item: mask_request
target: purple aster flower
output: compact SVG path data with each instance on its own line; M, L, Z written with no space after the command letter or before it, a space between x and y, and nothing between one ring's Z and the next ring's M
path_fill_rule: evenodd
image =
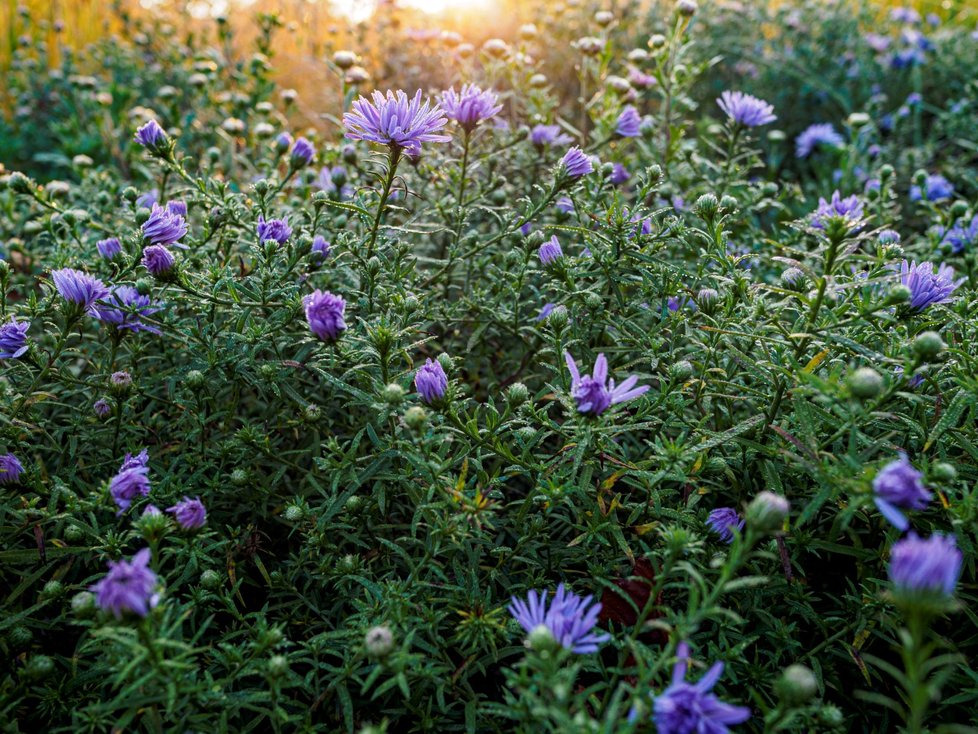
M565 360L572 377L571 393L576 402L578 411L587 414L597 416L612 406L639 397L650 388L646 385L635 387L638 379L634 374L617 387L614 380L608 380L608 364L604 354L599 354L596 360L592 375L581 376L577 366L569 352L565 352Z
M682 309L687 308L691 310L696 310L696 305L694 301L687 296L669 296L666 305L669 312L674 313Z
M113 386L119 388L128 388L132 383L132 378L129 372L125 371L116 371L110 377L110 381Z
M726 113L730 120L745 127L751 128L769 124L778 118L773 113L772 105L751 95L738 91L727 90L723 92L717 102L718 106Z
M12 484L17 482L23 472L23 467L20 461L11 453L0 455L0 484Z
M882 245L895 244L899 244L901 240L901 237L899 233L893 230L882 230L878 235L878 242Z
M538 314L533 320L538 322L543 320L547 318L554 310L558 305L554 303L546 303L540 310Z
M910 190L910 201L919 201L922 199L929 202L935 202L947 199L953 195L954 189L953 185L944 177L938 174L927 175L923 188L917 185L913 185Z
M416 371L414 382L417 391L423 401L430 404L444 397L448 382L446 374L439 361L428 358L425 363Z
M481 122L492 118L502 109L502 105L498 104L498 97L492 90L484 90L473 84L465 84L457 94L453 87L442 93L439 102L442 109L447 117L456 121L463 130L470 132Z
M334 166L333 168L325 167L321 169L315 183L318 188L330 194L338 194L339 200L346 200L352 198L354 191L352 187L347 184L348 176L347 170L342 166Z
M160 330L143 322L142 317L149 316L161 310L151 306L150 297L139 294L133 286L118 286L93 309L94 317L120 330L130 330L134 332L145 331L160 335Z
M149 494L150 490L148 459L148 451L144 449L138 455L127 454L118 472L111 480L109 486L110 493L119 510L117 514L121 515L126 510L138 496L145 496Z
M104 418L110 415L112 411L111 406L107 400L102 398L93 403L93 410L98 418Z
M562 647L577 654L596 653L600 645L610 639L610 634L593 632L602 607L600 603L592 604L593 596L581 597L565 589L561 583L548 606L547 601L548 591L540 593L532 590L528 592L526 601L513 597L508 609L513 617L528 634L540 627L545 627Z
M739 724L750 718L750 708L731 705L720 700L711 691L721 676L724 664L717 661L697 683L691 684L685 681L689 651L687 643L680 643L677 652L678 660L673 670L671 685L654 699L654 712L653 716L658 734L727 734L730 725Z
M170 210L169 206L165 208L154 203L150 216L142 226L142 235L145 241L152 245L170 245L180 248L187 249L185 245L180 244L179 240L187 233L188 229L184 217Z
M938 532L926 540L920 538L912 531L907 537L895 543L892 547L889 568L889 578L896 588L904 593L909 592L935 593L948 597L953 595L961 570L962 560L961 551L957 548L954 536L943 536Z
M311 142L303 137L296 139L292 147L289 160L292 167L296 169L301 168L312 162L316 152Z
M96 602L103 611L111 612L117 619L121 619L125 612L130 612L144 618L158 603L159 595L155 592L158 580L156 575L149 567L151 552L149 548L144 548L134 555L131 562L123 560L109 563L109 571L99 582L91 587L96 596Z
M593 172L593 165L591 159L578 147L576 146L569 149L565 154L561 160L561 164L568 177L572 179L576 179Z
M978 215L975 215L967 225L959 221L951 229L946 231L939 230L938 233L941 237L941 245L948 244L953 254L959 254L967 248L978 243Z
M530 138L532 144L539 149L550 147L559 147L568 145L572 142L572 138L564 133L558 125L536 125L531 129Z
M635 107L631 105L626 105L618 117L615 130L617 134L623 137L639 137L641 133L641 118Z
M888 464L879 471L872 483L877 507L887 520L901 531L906 531L910 523L899 510L924 510L933 497L922 483L922 473L915 469L909 461L906 454L901 452L898 459Z
M739 531L743 530L745 522L739 515L735 509L730 507L721 507L711 511L708 516L707 523L712 531L718 535L720 539L727 543L732 543L734 536L734 530Z
M192 499L185 496L182 500L166 510L166 512L173 514L178 525L185 530L190 530L202 528L206 521L206 510L203 504L198 497Z
M322 235L316 235L313 240L310 250L311 257L317 262L321 263L323 261L327 258L330 252L331 245Z
M151 503L146 505L141 514L141 517L154 516L158 516L162 515L162 511L154 504Z
M858 221L863 216L863 204L857 195L853 195L843 198L837 189L833 194L830 201L820 197L817 209L812 216L811 225L818 229L824 229L828 220L835 218L840 218L850 222Z
M377 91L372 92L372 102L362 96L352 104L352 111L345 114L343 120L347 138L371 142L389 146L396 151L405 150L409 156L420 156L422 143L450 141L450 137L439 132L448 122L438 105L432 107L428 99L423 102L420 89L411 100L400 90L395 93L388 90L386 96Z
M575 213L575 208L573 202L569 197L562 197L557 200L555 205L558 210L559 211L566 214Z
M174 266L175 260L171 252L165 247L161 245L150 245L143 250L142 264L153 276L161 276L170 272Z
M954 281L954 268L943 263L935 273L933 263L925 262L918 264L914 261L909 264L903 259L900 271L901 283L909 288L911 292L910 309L919 312L932 305L947 303L953 300L952 294L967 278Z
M51 275L55 286L59 293L66 302L75 306L83 312L92 312L96 302L108 295L108 290L102 281L78 270L67 268L52 271Z
M812 125L803 131L796 139L796 157L805 158L809 156L817 146L841 147L845 143L843 138L830 123Z
M306 317L312 332L319 338L326 341L336 340L347 327L344 320L344 316L346 304L344 299L329 292L323 292L318 289L304 297L303 301Z
M292 229L285 218L281 219L272 219L266 221L262 215L259 216L256 228L258 238L261 243L271 239L281 245L285 244L292 233Z
M918 11L911 7L895 7L890 12L890 17L894 22L910 24L916 24L920 22L921 17Z
M106 260L112 260L122 253L121 242L116 238L107 238L96 243L96 248L99 254Z
M924 382L924 376L919 374L913 374L907 382L907 388L914 389ZM904 373L904 368L901 366L897 366L893 369L895 374L902 377Z
M19 322L12 316L10 322L0 325L0 359L15 359L20 357L28 351L27 340L27 332L30 326L30 322Z
M149 208L156 204L158 200L159 192L156 188L151 190L140 195L135 202L136 206L140 208Z
M562 248L555 234L549 241L543 243L540 247L538 251L539 258L542 264L547 265L551 265L557 262L563 255Z
M167 211L172 215L180 216L185 218L188 212L188 208L186 202L179 200L172 200L166 204Z
M143 125L138 128L134 136L137 143L151 151L158 151L163 149L169 144L169 139L165 132L156 120L151 119Z
M623 184L630 179L630 175L626 168L621 163L614 163L612 173L609 179L612 184L616 186Z

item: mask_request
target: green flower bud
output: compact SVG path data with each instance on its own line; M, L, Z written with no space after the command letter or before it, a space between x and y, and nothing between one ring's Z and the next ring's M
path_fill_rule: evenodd
M22 625L18 625L10 630L7 636L7 640L11 647L17 650L25 648L30 644L33 638L33 634L30 629Z
M852 372L848 378L848 386L853 396L862 399L871 399L878 396L882 391L884 386L883 379L877 371L868 367L861 367Z
M412 406L404 413L404 420L407 426L413 430L419 430L424 427L427 421L427 413L421 406Z
M188 371L184 379L184 382L187 387L193 390L197 390L204 386L205 380L204 374L200 370L194 369L189 371Z
M901 284L897 284L890 288L887 295L887 303L892 304L898 304L908 302L912 296L912 292L908 286Z
M405 396L405 390L401 385L394 383L386 385L382 392L382 398L387 405L395 406L400 404L403 400Z
M69 543L76 543L83 539L85 534L84 530L79 525L70 525L65 529L64 539Z
M368 654L373 658L380 658L385 657L394 649L394 641L392 632L387 626L382 625L371 628L367 632L364 639L364 644Z
M895 170L893 166L889 164L885 164L879 168L879 176L882 181L886 181L892 178L895 174Z
M55 669L55 665L54 661L51 657L44 655L35 655L29 661L26 667L26 673L29 678L33 680L41 680L51 675Z
M286 521L295 523L302 520L305 514L304 509L298 505L293 504L288 506L287 506L283 515Z
M724 195L720 201L720 206L722 210L728 213L736 211L739 207L739 203L737 199L730 195Z
M46 583L42 589L40 596L41 600L51 600L56 599L64 593L64 587L63 583L57 580L51 580Z
M671 365L669 369L669 375L674 379L681 382L685 382L687 380L693 375L694 371L693 365L687 360L681 360Z
M930 473L934 480L943 483L949 483L954 481L957 477L957 471L954 466L946 462L937 462L931 466Z
M961 200L957 200L950 206L950 214L953 219L957 219L965 216L969 209L969 204L965 201Z
M135 219L136 225L141 227L149 218L151 215L151 210L145 207L140 207L135 214Z
M720 205L716 196L711 193L707 193L700 196L694 205L694 212L705 220L709 220L716 216Z
M531 649L539 652L543 652L556 650L559 645L552 632L546 625L540 624L531 630L526 640L526 645Z
M450 374L453 369L453 365L452 358L448 354L444 353L440 353L437 358L437 360L442 367L446 374Z
M525 384L518 382L510 385L507 390L506 397L507 400L512 406L517 407L521 405L527 401L529 397L529 391Z
M249 479L247 471L243 469L239 468L232 471L230 477L231 483L236 486L242 486L248 483Z
M806 703L816 696L818 692L818 684L814 674L808 667L798 664L793 664L786 668L775 685L776 691L783 702L790 706L798 706Z
M911 351L921 360L927 362L932 361L940 355L944 350L946 346L941 337L937 332L931 331L925 331L916 336L911 344Z
M221 575L217 572L208 568L200 575L200 583L203 588L214 591L219 588L222 582Z
M71 602L71 608L76 617L83 619L90 618L94 616L97 610L97 606L95 597L93 593L88 591L81 591L73 596Z
M268 672L271 677L277 678L283 676L289 672L289 665L287 657L283 655L273 655L268 662Z
M768 491L762 491L749 503L745 516L746 522L749 527L762 532L776 532L782 528L789 512L790 506L788 500L781 496Z

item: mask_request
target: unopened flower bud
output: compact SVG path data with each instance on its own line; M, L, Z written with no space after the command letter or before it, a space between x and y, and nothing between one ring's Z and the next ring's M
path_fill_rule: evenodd
M790 706L798 706L806 703L816 696L818 692L818 684L814 674L808 667L798 664L794 664L786 667L776 684L776 689L779 696L784 703Z
M847 381L851 394L859 399L871 399L878 396L884 387L883 378L875 369L868 367L860 367L850 374Z
M761 491L751 502L748 506L745 516L746 521L749 527L762 532L775 532L782 528L789 512L790 506L788 500L781 496L768 491Z
M946 346L938 332L930 331L921 332L911 343L911 348L914 354L920 359L925 362L932 361L942 353Z
M380 658L385 657L393 650L394 646L393 634L387 626L382 625L371 628L367 631L364 641L365 647L369 655L374 658Z

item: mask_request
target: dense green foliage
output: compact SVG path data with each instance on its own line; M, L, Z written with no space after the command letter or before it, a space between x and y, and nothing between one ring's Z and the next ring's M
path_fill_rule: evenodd
M14 107L0 123L0 322L30 322L27 354L0 362L0 453L18 456L25 473L0 485L0 717L4 732L201 731L431 731L652 732L651 700L668 686L679 643L689 642L696 665L726 662L716 695L753 711L739 732L962 731L978 724L978 619L975 614L978 358L978 231L958 249L946 236L978 215L978 90L973 73L978 40L968 27L882 20L868 8L784 3L779 11L709 6L687 16L664 4L606 19L584 3L480 50L398 36L384 49L389 88L431 92L473 81L500 94L502 126L491 121L397 161L384 147L343 140L340 126L308 134L318 149L314 166L292 165L274 138L288 128L293 101L274 85L276 21L263 17L255 56L234 60L226 30L182 40L149 26L92 46L44 76L45 48L27 38L4 82ZM874 506L872 479L903 450L935 497L909 519L920 536L953 533L965 559L955 606L933 616L928 631L889 592L887 556L900 534ZM562 584L602 600L606 643L593 655L526 647L509 599ZM149 296L161 310L143 319L161 333L120 331L66 307L49 274L72 267ZM96 612L90 590L112 562L150 547L160 601L145 618ZM148 191L160 202L186 201L188 229L171 275L152 279L141 262ZM596 417L577 411L564 351L587 371L602 352L619 383L632 373L651 390ZM899 283L901 260L950 264L963 281L948 302L912 310ZM768 527L756 517L727 545L705 523L713 508L743 509L765 489L791 501L786 520ZM108 487L126 454L148 449L151 493L120 514ZM566 147L534 147L527 127L553 122L602 163L576 181L557 164ZM347 330L333 343L311 333L301 299L317 288L345 298ZM723 89L743 89L773 104L778 121L752 130L729 122L714 101ZM208 510L204 528L184 531L168 515L140 515L147 501L164 508L198 495ZM445 399L426 405L413 386L414 372L432 357L450 380ZM795 137L812 123L832 123L844 142L796 157ZM813 223L810 214L835 191L861 198L862 215ZM175 145L154 155L132 141L136 126L158 118ZM909 197L929 173L944 175L954 192L933 202ZM293 231L285 244L259 241L257 220L287 217ZM614 133L625 103L647 116L639 138ZM813 671L817 692L780 680L792 663ZM927 40L919 62L893 68L891 49L922 48L911 30ZM537 248L556 234L565 256L544 267ZM123 254L109 262L95 248L104 238L119 237ZM891 51L873 51L867 32L890 37ZM633 68L653 79L643 87L623 84ZM315 235L331 242L328 258L310 251ZM613 163L630 171L625 185L610 182ZM343 85L348 104L370 84ZM407 63L425 45L425 64Z

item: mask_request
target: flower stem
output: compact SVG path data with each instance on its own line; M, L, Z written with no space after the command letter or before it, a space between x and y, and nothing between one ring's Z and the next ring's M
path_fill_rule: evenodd
M391 146L387 174L385 179L381 197L373 223L367 248L367 252L365 260L369 260L373 255L380 224L384 210L390 195L391 190L396 173L397 166L400 160L401 150L399 147Z

